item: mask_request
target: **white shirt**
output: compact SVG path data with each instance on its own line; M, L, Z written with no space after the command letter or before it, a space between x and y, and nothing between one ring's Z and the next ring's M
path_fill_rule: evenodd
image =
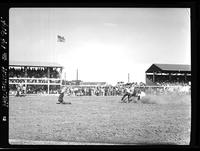
M63 89L62 87L61 93L64 93L66 91L66 87L64 87Z
M146 95L142 90L140 96L142 97L146 96Z
M134 92L135 87L132 86L130 89L131 92Z
M126 88L126 92L129 93L130 93L130 89L128 88Z

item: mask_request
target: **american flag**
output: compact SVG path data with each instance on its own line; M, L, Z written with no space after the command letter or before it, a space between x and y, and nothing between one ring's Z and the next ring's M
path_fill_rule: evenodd
M64 36L57 35L57 42L65 42L65 40Z

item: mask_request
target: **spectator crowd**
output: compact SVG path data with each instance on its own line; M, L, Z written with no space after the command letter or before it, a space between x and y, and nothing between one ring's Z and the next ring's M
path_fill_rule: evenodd
M18 68L10 67L9 70L9 77L12 78L48 78L48 69L44 67L45 68L40 67L40 68L27 67L26 72L24 67ZM50 68L50 78L59 78L60 76L59 71L55 68ZM27 72L27 75L24 74Z
M157 93L157 92L161 93L166 92L190 92L190 87L191 83L190 82L188 82L192 80L188 77L180 76L172 76L169 81L169 76L155 76L155 82L156 86L154 87L150 87L146 86L146 84L141 82L139 83L135 82L131 83L127 83L125 84L122 82L114 86L110 85L98 86L83 86L79 85L73 86L69 85L69 87L66 92L67 95L74 96L120 96L124 94L125 92L126 87L131 84L135 86L136 87L140 87L140 89L146 92L153 93ZM9 70L9 77L12 78L46 78L48 77L48 73L47 68L33 68L27 67L26 69L22 67L18 68L10 67ZM26 82L30 84L26 86L26 94L47 94L48 92L48 87L46 83L48 83L48 81L44 79L27 79L27 81ZM58 85L50 85L49 89L49 93L52 94L57 94L59 93L60 85L59 86L60 80L56 81L52 79L49 83L58 83ZM57 68L49 68L50 78L59 78L60 74ZM25 83L25 79L10 79L10 83ZM10 88L10 93L14 93L17 89L17 84L11 84L9 88ZM150 80L153 81L153 76L151 75L146 77ZM41 83L39 84L41 85L32 84L32 85L29 83ZM172 86L177 86L176 88Z
M66 90L65 94L69 96L122 96L126 91L126 89L130 84L125 84L123 85L118 85L114 86L110 85L106 86L93 86L89 87L73 86L67 86L67 90ZM172 86L158 86L150 87L152 86L147 86L143 83L138 84L136 83L131 83L131 85L134 85L135 87L139 87L141 91L143 91L146 93L152 94L171 93L177 93L181 92L186 93L190 93L191 89L189 85L176 85L176 87ZM27 85L26 92L26 94L47 94L48 92L48 86L46 85ZM52 94L58 94L60 90L60 85L50 85L49 89L49 93ZM16 91L17 87L17 85L10 85L10 92Z
M190 85L190 83L191 79L189 77L179 76L172 76L169 80L169 77L167 76L156 76L155 79L155 84L158 86L185 86ZM147 76L148 79L152 81L153 81L153 76Z

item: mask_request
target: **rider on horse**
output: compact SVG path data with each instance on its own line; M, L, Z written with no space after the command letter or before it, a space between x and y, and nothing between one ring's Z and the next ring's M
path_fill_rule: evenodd
M131 85L126 87L126 91L121 100L122 102L126 102L124 100L125 97L128 97L128 103L131 102L131 99L129 98L133 97L137 97L137 100L139 100L146 95L145 94L145 93L140 90L141 89L137 87L133 84Z
M135 96L133 97L138 97L138 89L136 89L134 84L132 84L130 88L130 92L128 102L132 101L130 99L130 97Z
M130 98L131 96L135 96L136 94L134 85L128 85L127 87L126 85L125 93L122 98L121 101L124 102L124 98L127 97L128 97L128 102L130 102Z

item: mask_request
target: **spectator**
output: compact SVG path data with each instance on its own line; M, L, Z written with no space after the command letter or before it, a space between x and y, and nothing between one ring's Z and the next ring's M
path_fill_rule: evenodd
M27 67L27 77L30 78L42 78L46 77L47 79L47 68L37 68ZM19 70L19 68L10 67L9 70L9 77L14 78L14 77L21 78L25 78L25 70L22 66ZM50 77L53 78L59 78L60 76L60 75L56 68L49 68L51 69L50 72Z

